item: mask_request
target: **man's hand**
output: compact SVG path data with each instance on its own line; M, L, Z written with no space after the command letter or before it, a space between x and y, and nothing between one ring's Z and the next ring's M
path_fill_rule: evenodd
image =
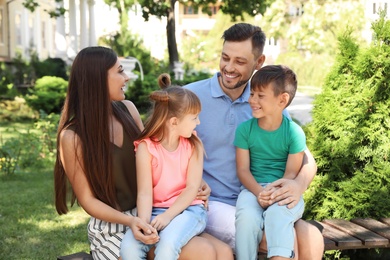
M300 198L304 191L297 181L289 179L280 179L268 185L265 189L259 196L259 200L266 201L268 198L269 206L276 202L280 205L286 205L290 209L296 206Z
M138 217L134 217L130 224L130 228L133 233L134 237L145 244L154 244L158 242L159 241L159 237L156 229L139 218Z

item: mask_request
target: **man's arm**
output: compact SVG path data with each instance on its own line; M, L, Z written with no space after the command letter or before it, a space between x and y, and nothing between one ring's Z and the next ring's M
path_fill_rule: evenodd
M273 204L274 202L278 202L279 205L287 205L288 208L293 208L298 202L301 196L306 190L309 186L313 179L317 171L317 166L313 156L312 156L311 152L307 149L304 154L302 166L299 173L294 180L284 179L280 179L274 182L267 186L263 192L261 192L259 197L263 201L268 201L269 205Z

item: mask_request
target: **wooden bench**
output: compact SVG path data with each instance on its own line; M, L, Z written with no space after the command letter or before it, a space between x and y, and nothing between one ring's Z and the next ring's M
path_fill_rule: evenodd
M383 248L390 248L390 218L381 218L380 221L368 218L366 219L353 219L349 221L341 219L334 219L324 220L320 222L312 220L306 221L317 227L321 232L324 238L324 250L337 250L360 249ZM263 248L259 248L259 260L266 259L267 251Z
M382 218L378 220L370 219L371 218L363 219L358 218L348 221L341 219L334 219L324 220L320 222L314 221L307 221L310 223L318 227L322 233L324 238L325 250L336 250L359 249L384 248L390 248L390 218Z
M334 219L324 220L320 222L312 220L306 221L317 227L321 232L324 238L325 251L330 250L364 249L379 248L390 248L390 218L382 218L378 220L368 218L366 219L353 219L349 221L341 219ZM81 252L70 255L57 257L57 260L94 260L90 254L84 252ZM260 250L259 258L262 259L266 253L264 250Z

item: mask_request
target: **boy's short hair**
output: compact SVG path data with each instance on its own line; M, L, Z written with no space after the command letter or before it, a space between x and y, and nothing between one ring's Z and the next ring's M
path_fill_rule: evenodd
M286 106L287 107L291 102L295 96L297 88L297 78L295 73L288 67L284 65L267 65L258 70L253 76L251 80L250 86L251 90L260 90L266 87L271 84L275 96L285 93L289 94L289 100Z

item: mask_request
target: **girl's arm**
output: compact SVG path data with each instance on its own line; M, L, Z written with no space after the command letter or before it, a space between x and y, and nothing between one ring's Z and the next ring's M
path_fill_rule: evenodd
M152 157L148 150L146 142L142 141L138 146L136 153L136 158L137 180L137 187L138 191L137 196L137 204L138 216L147 223L150 223L152 211L153 200L152 169L151 163Z
M186 187L181 193L172 205L163 213L157 216L152 220L151 225L158 230L162 229L169 224L170 221L189 206L190 206L193 201L196 197L200 186L202 181L203 163L203 149L195 149L191 156L188 167L187 174Z
M298 174L298 173L302 166L304 151L301 152L293 154L289 154L287 160L285 171L283 178L290 179L295 179Z
M61 132L60 141L60 154L62 163L73 190L81 207L91 216L104 221L121 224L128 226L131 228L134 234L135 238L146 243L154 243L158 241L157 233L153 234L153 228L139 218L127 215L117 210L97 199L90 188L88 181L83 170L81 148L80 141L77 135L71 130L65 130ZM76 151L78 157L74 156Z
M257 183L250 170L250 157L249 150L243 149L236 147L236 159L237 171L237 175L240 181L244 186L247 189L251 192L257 197L263 189L263 187Z

